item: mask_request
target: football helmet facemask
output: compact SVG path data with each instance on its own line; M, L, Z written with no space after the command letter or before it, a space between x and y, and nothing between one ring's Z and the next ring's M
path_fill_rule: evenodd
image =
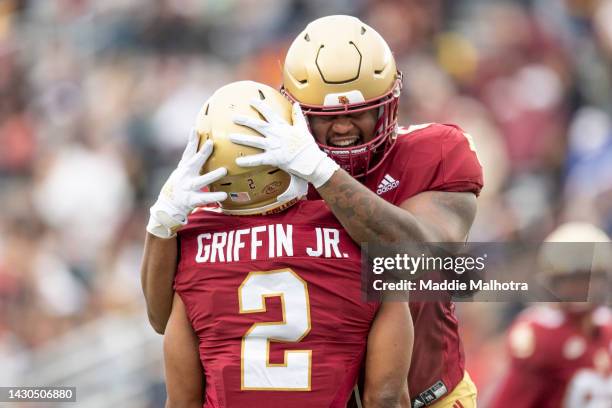
M363 176L375 170L392 149L396 139L398 103L402 84L401 73L397 70L394 58L387 43L375 30L354 17L338 15L320 18L312 22L298 36L289 48L283 69L283 86L281 90L290 100L299 102L306 116L324 116L347 115L372 109L378 109L378 117L373 137L369 142L350 147L337 147L324 144L318 145L345 170L355 177Z
M222 212L233 215L253 215L279 212L292 205L307 192L307 183L277 168L265 165L247 168L238 166L235 161L238 157L261 153L260 149L232 143L229 139L230 133L242 133L263 137L254 130L234 123L233 118L238 114L260 118L259 112L252 108L249 101L256 98L263 100L282 117L291 123L291 104L279 92L268 86L252 81L239 81L224 86L216 91L205 103L198 114L195 127L200 137L200 145L210 138L214 143L213 153L202 168L202 173L221 167L227 168L227 175L208 186L212 192L222 191L228 193L228 199L219 203Z

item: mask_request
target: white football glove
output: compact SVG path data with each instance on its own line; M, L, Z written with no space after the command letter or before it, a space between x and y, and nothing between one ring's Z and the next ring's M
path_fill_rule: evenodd
M304 116L298 103L294 103L292 111L293 125L288 123L261 100L252 100L251 105L267 120L263 120L241 115L234 117L234 123L249 127L263 135L265 137L241 134L232 134L228 136L232 142L265 150L261 153L237 158L236 162L239 166L248 167L263 165L269 165L278 167L287 172L298 176L311 183L317 188L327 182L339 167L333 160L320 150L309 130Z
M150 233L161 238L171 238L175 236L178 229L187 223L187 216L195 207L227 199L227 192L204 192L199 190L227 175L227 170L224 166L203 175L199 174L202 167L213 151L213 144L211 140L206 141L201 149L197 151L199 137L196 131L192 130L189 140L177 168L173 171L164 185L156 202L150 209L150 218L146 230Z

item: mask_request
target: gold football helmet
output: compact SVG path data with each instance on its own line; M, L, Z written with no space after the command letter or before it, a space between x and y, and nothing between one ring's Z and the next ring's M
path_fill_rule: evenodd
M596 305L605 303L609 297L612 280L612 246L610 239L604 231L591 224L583 222L570 222L561 225L546 238L539 251L539 278L560 300L575 300L564 305L566 309L576 312L583 312L589 310Z
M229 139L230 133L238 133L262 136L254 130L234 123L233 118L237 114L261 118L258 112L250 106L250 101L257 98L263 100L282 117L291 124L291 103L277 91L270 87L253 81L239 81L224 86L217 90L205 103L198 114L195 127L200 137L200 145L210 138L214 143L213 153L203 167L202 174L220 167L226 167L228 171L227 175L209 186L211 191L225 191L229 197L220 204L222 211L228 214L243 215L267 214L281 211L293 204L302 196L306 194L306 183L302 185L296 178L277 168L269 166L261 166L246 168L238 166L234 161L238 157L260 153L259 149L233 143Z
M610 252L610 239L604 231L589 223L583 222L568 222L560 226L547 236L544 243L540 249L539 260L542 271L550 276L570 275L576 272L591 271L612 271L612 252Z
M396 136L398 102L401 89L401 74L397 69L391 50L385 41L375 30L354 17L337 15L320 18L312 22L298 36L289 48L283 69L283 92L290 100L300 102L305 116L350 114L371 109L379 109L374 138L368 143L350 147L338 147L319 144L340 166L357 178L374 170L382 161L393 147Z

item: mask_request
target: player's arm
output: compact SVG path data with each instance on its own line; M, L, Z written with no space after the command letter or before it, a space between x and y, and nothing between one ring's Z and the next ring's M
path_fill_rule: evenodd
M408 303L404 302L387 302L381 304L368 336L367 351L365 366L366 370L363 407L368 408L398 408L410 407L410 401L407 382L407 378L411 359L414 335L413 324Z
M319 148L310 132L299 105L294 103L291 124L281 118L262 101L252 101L251 105L261 113L265 120L240 116L234 117L234 122L258 131L265 137L231 133L230 138L233 142L262 149L264 152L235 159L239 166L251 167L264 164L275 166L300 177L313 185L349 234L357 242L462 242L465 238L476 214L476 196L472 193L460 193L437 191L424 192L408 199L398 207L379 197L343 170Z
M219 168L200 176L200 170L213 151L212 141L207 141L198 152L199 137L193 129L178 166L171 174L162 189L156 202L150 209L150 218L146 228L147 232L143 257L141 265L141 282L150 323L158 333L163 334L170 314L173 290L172 285L178 257L176 231L187 223L187 216L195 207L222 200L228 196L223 192L201 192L202 188L225 176L228 171L224 168Z
M167 395L166 408L201 408L203 404L204 380L198 350L198 340L187 317L184 304L179 296L175 294L172 309L164 338L164 355Z
M147 232L145 240L144 251L141 267L141 281L143 292L145 297L148 317L151 325L157 333L164 334L172 307L173 292L173 282L178 259L177 241L176 237L165 239L157 237Z
M460 242L465 240L476 214L476 195L470 192L462 193L458 192L428 191L416 195L404 201L400 206L396 206L382 199L343 170L337 170L327 183L318 188L318 192L328 205L350 236L357 242Z

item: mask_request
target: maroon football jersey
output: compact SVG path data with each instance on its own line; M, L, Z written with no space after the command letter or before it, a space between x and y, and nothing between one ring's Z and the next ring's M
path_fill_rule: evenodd
M192 214L186 227L179 232L180 259L175 281L175 288L185 304L188 317L199 339L199 351L206 378L205 407L344 407L354 385L364 356L367 336L378 307L377 303L364 303L361 291L360 266L360 249L350 238L322 201L301 201L282 213L264 216L229 217L213 210L201 210Z
M429 191L470 192L478 195L483 185L482 168L478 160L471 137L455 125L427 124L399 129L395 146L379 167L362 181L371 190L387 201L399 206L407 199L422 192ZM423 393L428 394L421 399L428 401L432 395L440 395L443 390L450 391L460 382L464 374L464 356L462 344L459 336L457 319L454 314L454 305L450 302L411 302L410 306L414 324L415 336L412 360L408 380L412 399ZM309 198L317 198L316 190L309 192Z
M509 372L502 381L490 407L499 408L511 406L519 408L561 408L569 407L592 408L612 408L612 315L609 308L602 307L594 311L589 317L592 321L592 330L585 330L582 324L582 320L563 311L546 306L537 306L526 310L518 318L509 331L508 346L511 359Z

